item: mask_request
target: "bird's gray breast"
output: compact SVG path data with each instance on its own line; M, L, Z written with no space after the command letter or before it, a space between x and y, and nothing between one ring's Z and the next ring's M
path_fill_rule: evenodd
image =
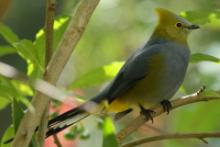
M165 64L164 72L162 73L164 78L161 81L161 94L163 95L163 99L168 99L172 97L177 91L182 83L184 79L188 64L189 60L189 57L190 53L188 48L180 44L171 42L173 43L168 43L164 44L163 48L161 51L164 56L164 60Z

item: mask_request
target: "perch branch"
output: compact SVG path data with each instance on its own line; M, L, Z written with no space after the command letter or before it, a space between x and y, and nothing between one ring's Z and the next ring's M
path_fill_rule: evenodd
M72 18L69 23L69 24L59 45L57 51L51 59L47 67L45 74L44 79L52 84L56 84L57 81L59 77L73 50L77 44L81 37L89 21L92 14L96 7L99 2L99 0L81 0ZM33 105L35 109L34 113L29 111L25 114L20 123L18 130L12 143L12 147L26 147L28 146L33 134L35 129L39 123L43 113L47 106L49 102L49 98L38 92L35 95L32 100L32 105Z
M145 137L141 139L136 140L125 144L120 147L133 147L137 145L144 144L142 143L147 143L151 142L164 140L171 139L198 139L202 141L207 144L208 142L205 140L203 139L208 138L220 138L220 132L213 132L207 133L208 132L204 133L191 133L175 134L167 134L161 135L150 137Z
M175 100L171 101L172 106L172 110L173 109L189 104L204 101L220 99L220 96L205 96L201 95L205 88L204 87L197 91L197 92L190 95L185 96ZM121 143L125 138L127 136L136 130L141 126L147 121L148 121L144 115L140 115L131 122L123 129L117 134L117 138L119 143ZM165 112L161 106L157 106L151 110L153 110L155 112L152 117L155 117Z

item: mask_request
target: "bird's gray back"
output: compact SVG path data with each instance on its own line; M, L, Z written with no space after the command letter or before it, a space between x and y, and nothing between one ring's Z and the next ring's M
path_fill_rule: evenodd
M130 96L133 99L144 99L147 101L152 101L152 103L156 103L160 100L167 99L173 96L180 86L184 78L188 63L190 53L188 47L177 43L171 42L167 40L163 40L157 39L157 42L150 40L144 47L139 49L127 60L125 64L121 69L115 79L95 98L95 101L100 101L104 98L107 98L111 103L115 98L123 96L127 97L126 95ZM158 55L162 57L161 63L162 67L160 68L151 65L156 64L151 58ZM151 82L158 82L156 85ZM152 76L152 71L156 74ZM153 77L154 79L149 78Z

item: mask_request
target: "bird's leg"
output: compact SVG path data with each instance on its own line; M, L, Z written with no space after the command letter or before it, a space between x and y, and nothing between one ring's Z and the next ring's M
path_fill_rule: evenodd
M146 118L146 120L150 119L152 122L153 124L153 116L152 116L155 112L154 111L150 109L146 109L141 105L139 105L141 112L140 110L140 114L143 114Z
M130 109L128 109L124 111L116 113L114 119L117 120L121 119L123 117L132 111L131 107Z
M172 105L170 101L168 100L163 100L159 103L162 105L164 111L167 112L168 115L171 109L172 109Z

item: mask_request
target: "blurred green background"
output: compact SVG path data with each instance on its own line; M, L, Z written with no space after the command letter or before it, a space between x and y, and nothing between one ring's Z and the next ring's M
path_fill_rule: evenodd
M166 8L184 16L189 20L200 25L202 28L192 33L189 38L189 43L192 53L198 52L208 54L220 58L220 0L186 0L182 1L178 0L101 0L101 1L92 17L84 34L76 49L64 70L58 84L62 87L68 87L69 90L80 91L80 95L85 98L89 98L93 96L108 83L114 73L105 72L103 67L113 65L111 71L116 68L136 49L144 44L150 36L157 22L157 18L154 9L158 7ZM179 133L184 132L208 132L220 130L220 108L220 101L211 101L211 102L191 104L173 111L168 115L163 115L155 119L155 123L149 125L160 129L160 131L156 131L147 125L142 127L127 140L136 139L141 136L148 136L157 135L163 132ZM7 11L2 18L2 22L11 28L21 39L25 38L34 41L36 33L43 27L44 21L45 2L41 0L36 1L32 0L11 0ZM220 90L220 64L216 62L198 62L191 63L188 69L184 84L175 97L187 94L194 92L204 85L213 90ZM194 139L186 140L170 140L140 145L144 147L150 147L154 146L159 147L204 147L220 147L220 139L206 139L210 143L205 145L202 141ZM102 136L100 131L97 127L97 119L89 118L89 121L84 122L87 130L89 130L90 135L89 139L78 141L78 147L92 145L96 147L100 146ZM12 65L16 67L20 70L26 72L27 66L25 60L13 52L1 55L0 60ZM57 0L57 18L67 17L71 16L74 8L78 1ZM6 104L1 107L0 116L1 120L0 135L2 136L4 131L10 124L10 106ZM131 115L116 123L117 128L121 127L135 116ZM0 46L8 44L1 38ZM66 22L60 30L64 30ZM55 47L58 42L56 38ZM61 37L59 33L57 38Z

